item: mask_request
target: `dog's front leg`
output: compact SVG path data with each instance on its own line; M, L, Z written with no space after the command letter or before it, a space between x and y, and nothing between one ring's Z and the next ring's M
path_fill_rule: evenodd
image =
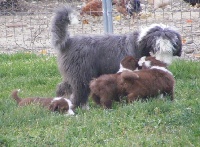
M131 94L128 94L127 99L128 99L128 103L131 103L137 100L138 98L139 97L135 94L133 93L129 93Z

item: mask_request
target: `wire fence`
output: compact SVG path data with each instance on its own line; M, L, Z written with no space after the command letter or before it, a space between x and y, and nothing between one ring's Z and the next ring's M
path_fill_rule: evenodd
M91 34L104 34L103 21L103 16L80 15L80 10L85 4L86 0L26 0L0 0L0 53L11 53L19 51L32 52L38 52L42 54L54 54L54 50L51 48L50 39L50 31L51 21L55 8L63 4L72 6L76 11L79 18L79 24L70 26L70 35ZM113 5L113 9L112 13L113 19L113 30L115 34L122 34L126 33L131 32L138 29L142 26L147 26L153 23L162 23L168 25L173 26L177 28L181 34L182 38L184 54L194 57L200 57L200 8L192 7L187 3L181 0L171 0L170 4L164 8L159 8L155 10L152 5L145 0L141 0L142 10L139 15L133 18L122 14L116 9L116 5Z

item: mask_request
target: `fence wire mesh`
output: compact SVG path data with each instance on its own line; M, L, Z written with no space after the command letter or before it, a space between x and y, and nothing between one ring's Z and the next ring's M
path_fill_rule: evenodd
M18 51L33 52L37 52L43 54L53 54L54 50L51 48L50 39L51 32L50 34L51 19L53 15L55 8L61 5L69 5L75 9L78 15L79 20L79 24L70 26L70 31L69 31L71 35L90 34L104 34L103 21L103 16L80 15L82 8L86 5L88 0L0 0L0 31L1 29L0 38L0 53L13 53ZM161 23L172 26L176 27L179 31L181 33L183 45L184 55L189 56L196 58L200 58L200 9L197 4L197 6L190 6L190 4L185 2L182 0L170 0L170 4L163 8L154 9L154 6L149 2L152 0L141 0L142 11L138 15L133 18L123 14L119 12L116 5L117 4L113 5L113 9L112 13L113 19L113 28L115 34L122 34L126 33L131 32L138 29L142 26L147 26L153 23ZM119 0L115 0L118 2Z

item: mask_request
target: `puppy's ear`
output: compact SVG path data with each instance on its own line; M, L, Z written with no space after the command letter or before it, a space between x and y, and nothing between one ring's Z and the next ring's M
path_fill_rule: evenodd
M52 102L49 107L49 110L52 111L58 111L58 106L56 102Z
M132 82L140 77L134 72L126 71L125 71L121 73L121 78L122 82L130 82L131 81Z

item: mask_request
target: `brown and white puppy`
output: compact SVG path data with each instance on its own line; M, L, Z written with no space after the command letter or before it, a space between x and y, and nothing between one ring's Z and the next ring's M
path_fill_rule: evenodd
M166 63L157 59L155 58L157 57L151 56L147 56L149 57L143 56L145 57L140 58L138 62L138 65L140 69L147 69L152 67L153 66L157 66L161 67L168 68L168 65L171 63Z
M120 97L123 96L123 91L121 83L121 78L120 76L122 71L130 71L137 70L138 65L138 61L134 58L131 56L126 56L121 62L119 71L115 74L106 74L94 79L90 82L90 89L91 91L90 96L96 104L101 105L105 108L111 108L112 106L112 101L120 101Z
M65 114L74 115L74 113L72 109L73 105L69 99L61 97L51 98L39 98L41 97L27 98L23 99L18 96L18 92L21 90L15 90L12 92L12 96L16 101L19 107L20 106L24 106L32 104L38 104L50 110L51 111L55 111Z
M121 78L125 92L126 93L128 102L132 102L139 99L146 99L160 95L169 95L171 100L175 99L174 98L174 90L175 80L172 73L167 69L167 64L155 59L154 57L143 57L138 61L139 66L142 66L142 70L133 72L125 71L121 74Z
M98 104L103 106L105 108L111 108L112 106L112 102L115 101L119 101L121 96L122 97L127 96L127 100L128 102L132 102L139 99L147 99L147 98L156 96L160 94L165 94L163 95L169 94L169 95L173 101L174 97L174 85L175 81L173 76L171 72L166 68L167 64L155 59L154 57L143 57L138 61L139 66L142 66L142 69L138 71L133 71L125 70L121 72L123 73L111 74L105 75L91 81L90 85L91 91L91 96L94 101Z

